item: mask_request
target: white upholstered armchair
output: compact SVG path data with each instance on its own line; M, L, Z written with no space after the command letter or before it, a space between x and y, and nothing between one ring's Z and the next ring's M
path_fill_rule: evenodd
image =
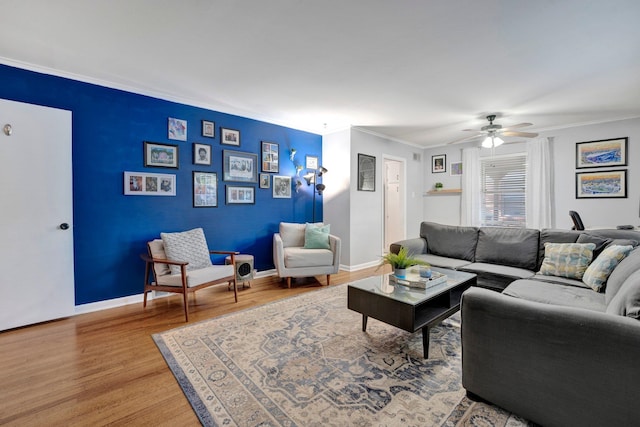
M330 275L339 272L341 252L341 241L339 237L329 234L329 226L320 223L312 224L283 223L279 227L279 233L275 233L273 237L273 253L274 263L279 277L287 279L287 287L291 288L291 278L326 275L326 283L330 285Z

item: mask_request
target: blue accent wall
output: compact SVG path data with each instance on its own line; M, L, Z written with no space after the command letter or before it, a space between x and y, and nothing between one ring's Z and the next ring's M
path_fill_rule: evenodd
M316 155L321 160L322 138L318 135L241 117L78 81L0 65L0 98L69 110L72 112L73 163L73 221L75 272L75 301L77 305L143 293L144 265L138 254L146 252L146 242L159 236L160 232L182 231L202 226L211 249L234 250L254 255L256 269L272 270L272 234L278 230L278 222L310 222L312 217L312 188L304 184L299 194L292 190L292 199L273 199L271 189L260 189L258 184L230 183L222 180L223 148L258 154L259 163L261 141L278 142L280 155L279 173L270 175L295 175L295 165L289 158L290 148L297 149L295 163L304 165L305 155ZM123 171L177 174L177 197L141 196L124 196L123 191ZM194 208L192 198L192 174L193 170L217 172L218 176L218 208ZM145 168L143 158L143 140L179 145L179 169ZM256 205L225 205L225 187L229 184L255 187ZM168 140L168 117L188 120L187 141ZM192 146L194 142L212 145L212 166L193 165ZM241 145L237 147L220 144L220 126L241 131ZM201 137L201 120L213 121L216 125L215 138ZM322 203L320 199L316 201L316 217L322 219ZM55 218L59 223L68 220Z

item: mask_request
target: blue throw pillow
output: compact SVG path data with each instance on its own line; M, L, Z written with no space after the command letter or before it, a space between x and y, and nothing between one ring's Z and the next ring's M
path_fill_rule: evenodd
M312 224L306 224L305 233L305 240L304 249L330 249L329 238L330 228L330 224L319 226Z

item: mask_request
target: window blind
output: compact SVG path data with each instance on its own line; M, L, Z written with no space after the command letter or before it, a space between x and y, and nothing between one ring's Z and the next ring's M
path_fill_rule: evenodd
M526 227L525 196L526 164L526 154L504 156L481 159L481 225L487 226Z

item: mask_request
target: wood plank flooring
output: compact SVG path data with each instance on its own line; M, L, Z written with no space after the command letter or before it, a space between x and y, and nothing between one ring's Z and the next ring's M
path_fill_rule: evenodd
M0 332L0 425L17 426L91 426L114 425L155 426L198 426L199 422L151 337L154 333L185 325L181 296L174 295L151 301L144 310L141 303L81 315L37 325ZM223 285L201 290L189 300L190 323L245 309L318 289L326 282L311 278L294 280L291 290L275 276L253 280L251 288L239 289L239 302L234 304L233 293ZM331 277L331 286L390 271L374 267L356 272L341 272Z

